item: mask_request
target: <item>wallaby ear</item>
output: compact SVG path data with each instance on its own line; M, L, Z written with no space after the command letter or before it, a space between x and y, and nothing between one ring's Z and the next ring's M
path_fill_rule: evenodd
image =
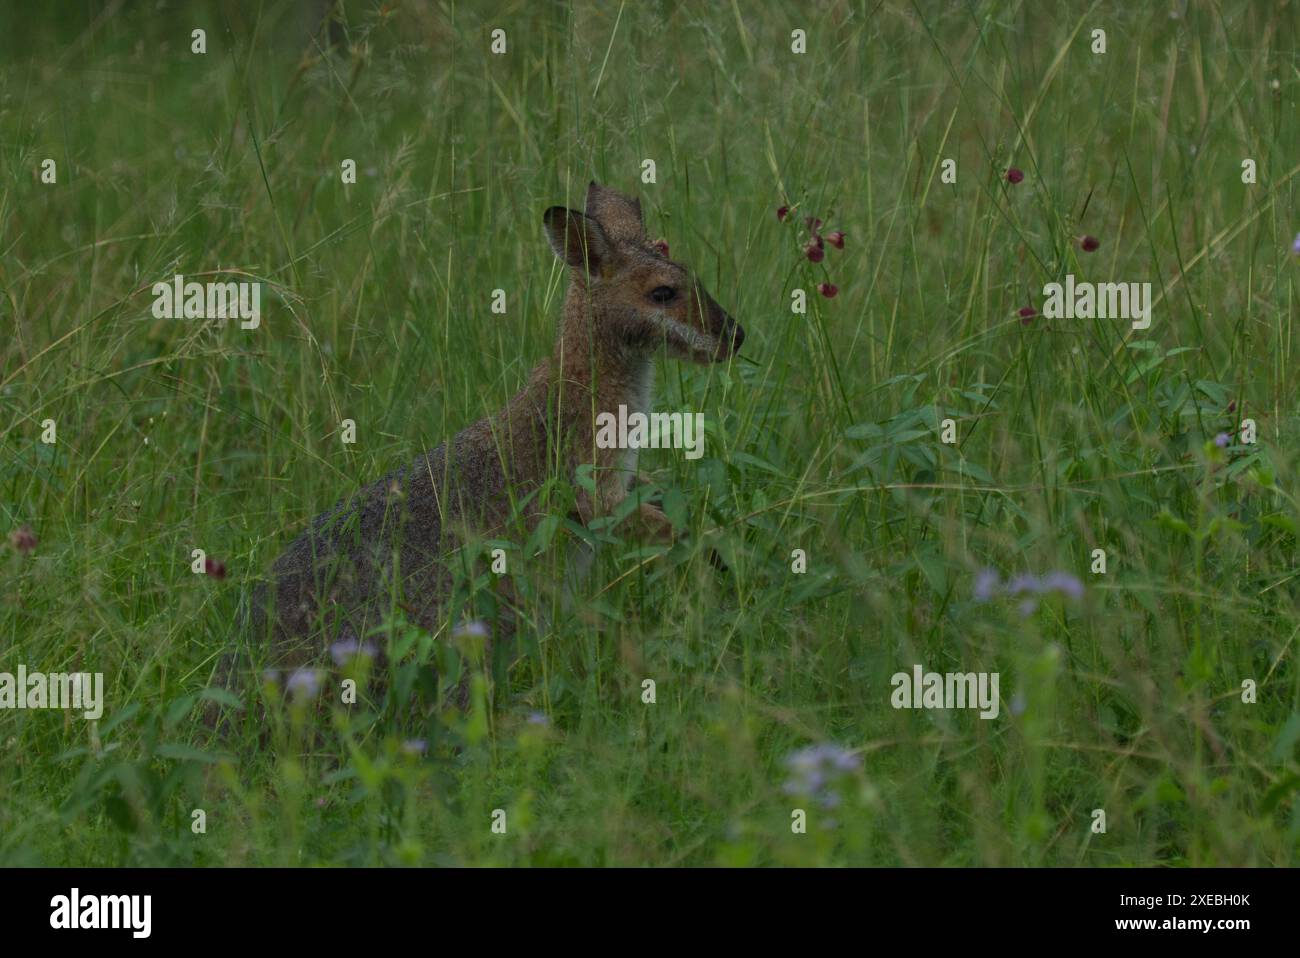
M590 274L599 274L612 258L612 247L599 223L580 212L555 205L544 212L543 220L549 242L557 257L575 270L584 270Z
M640 200L591 181L586 195L585 210L586 215L597 220L610 238L616 242L644 242L644 224Z

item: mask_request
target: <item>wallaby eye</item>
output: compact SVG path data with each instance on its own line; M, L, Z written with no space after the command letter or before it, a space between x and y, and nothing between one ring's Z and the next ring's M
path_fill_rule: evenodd
M676 295L676 291L670 287L664 286L660 286L651 291L650 296L651 300L656 303L663 304L670 302Z

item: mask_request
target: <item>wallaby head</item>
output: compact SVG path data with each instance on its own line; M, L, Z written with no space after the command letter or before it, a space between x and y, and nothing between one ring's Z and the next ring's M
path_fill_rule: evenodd
M592 325L592 332L605 343L626 354L648 353L663 343L672 357L700 363L723 361L738 352L744 339L744 329L718 305L687 267L668 258L664 246L647 240L639 201L593 182L587 192L585 213L559 206L548 208L543 217L548 239L557 256L570 267L571 281L566 312L576 313Z

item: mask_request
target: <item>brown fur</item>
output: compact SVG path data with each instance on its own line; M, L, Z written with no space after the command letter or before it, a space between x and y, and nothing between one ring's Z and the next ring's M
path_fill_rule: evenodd
M665 344L671 356L698 362L724 361L739 349L744 333L682 266L667 259L645 237L639 201L591 183L584 213L553 206L543 218L554 252L571 267L557 345L502 410L477 422L412 464L383 477L315 519L273 564L274 616L268 623L266 591L255 595L252 620L256 637L271 635L276 662L297 665L318 657L325 642L339 636L361 637L384 613L397 584L407 612L426 629L437 630L440 607L453 582L444 560L470 533L492 538L509 532L515 507L557 472L572 481L580 464L595 463L596 497L579 490L577 516L584 523L609 512L627 495L630 478L622 450L595 447L595 416L623 405L646 413L654 350ZM659 509L647 503L633 514L642 535L657 541L671 541L671 525ZM655 301L650 293L663 287L680 291L669 303ZM534 511L522 516L530 531L542 516Z

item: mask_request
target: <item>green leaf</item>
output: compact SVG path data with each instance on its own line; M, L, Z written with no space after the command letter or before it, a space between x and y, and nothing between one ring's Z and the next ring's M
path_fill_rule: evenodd
M920 373L918 374L900 374L876 384L876 389L884 388L898 383L907 381L914 385L919 383L924 380L926 374Z
M994 485L995 481L991 474L983 468L967 459L963 458L958 461L955 470L961 475L968 476L983 484Z
M879 464L882 454L885 450L885 446L875 446L860 454L846 470L846 474L850 474L865 467L875 467Z
M1290 772L1267 790L1260 802L1259 810L1261 814L1271 814L1285 798L1300 788L1300 773Z
M99 734L101 738L106 736L118 725L136 715L140 710L139 704L133 703L118 711L102 722L99 726Z
M164 728L171 728L184 718L189 715L193 708L197 696L187 695L173 701L167 711L163 721Z
M785 473L779 468L771 463L752 455L742 452L734 452L731 457L732 462L751 465L771 474L783 477Z
M996 402L992 397L987 397L979 393L971 391L961 391L959 395L977 404L980 409L986 408L996 410L1000 408Z
M548 514L542 518L534 529L525 547L525 554L529 556L535 555L551 546L557 530L561 523L561 517L554 514Z
M851 439L871 439L881 437L884 432L881 426L874 423L867 422L852 425L845 430L845 437Z
M1162 528L1181 533L1189 537L1195 537L1194 532L1187 522L1175 516L1166 509L1157 514L1154 518L1155 522Z
M1300 713L1293 713L1284 725L1272 750L1272 760L1279 763L1289 759L1296 743L1300 740Z
M1159 356L1155 356L1145 360L1141 363L1127 375L1125 380L1126 384L1131 384L1157 366L1162 362L1163 357Z
M916 561L926 580L935 593L942 595L947 592L947 571L945 563L940 556L930 554L917 557Z
M935 470L937 466L937 460L933 446L916 444L917 445L905 445L900 448L900 452L904 459L913 465L923 469Z
M179 760L194 761L210 764L214 764L230 757L224 755L207 752L190 745L181 743L163 743L157 747L156 754L160 757Z
M583 463L578 465L575 476L575 481L581 488L594 495L596 491L596 481L594 475L595 464L591 463Z
M227 689L216 687L210 687L202 690L199 694L199 698L213 701L219 704L235 708L243 708L243 702L237 695Z
M661 498L663 511L676 529L685 529L689 524L689 519L686 500L681 491L674 487L666 487L663 492Z
M1262 524L1278 528L1289 534L1294 536L1298 534L1296 522L1291 517L1282 513L1273 513L1267 515L1261 516L1259 520Z
M105 810L110 820L119 829L128 833L134 833L138 827L138 823L132 809L120 793L115 792L105 797Z
M931 430L907 430L896 434L890 435L890 441L896 444L902 444L921 437L931 435Z
M1204 380L1198 380L1195 384L1195 388L1202 392L1212 400L1216 405L1221 407L1226 405L1228 401L1228 397L1224 387L1216 383Z

